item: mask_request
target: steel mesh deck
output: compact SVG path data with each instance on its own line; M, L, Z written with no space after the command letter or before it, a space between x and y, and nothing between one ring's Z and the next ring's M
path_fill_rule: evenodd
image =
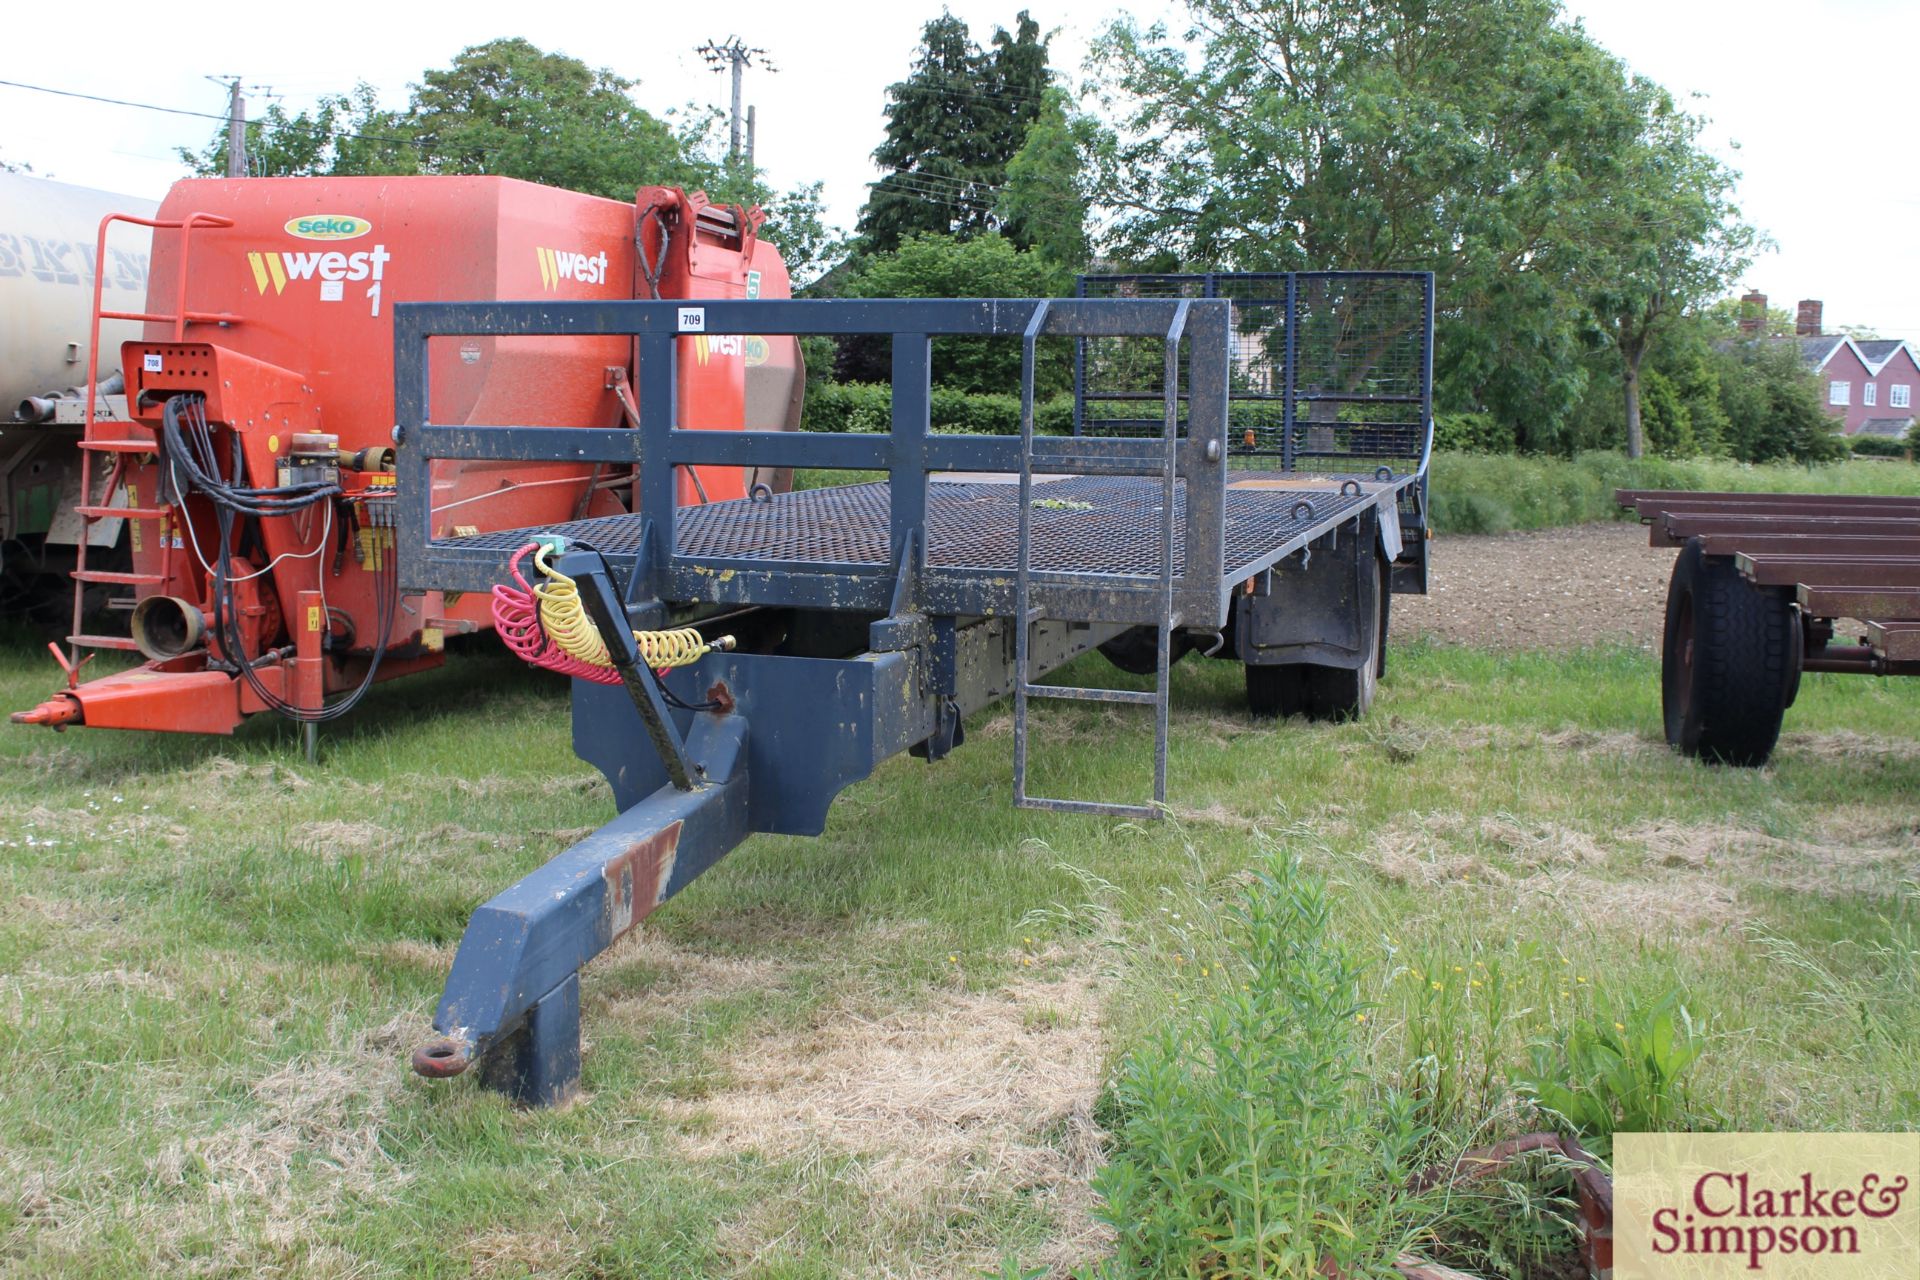
M769 501L734 500L681 509L675 518L677 554L702 559L885 568L889 560L889 490L885 481L780 494ZM1075 477L1033 485L1033 568L1040 572L1141 576L1158 575L1162 484L1157 478ZM928 488L927 549L928 568L1012 573L1016 567L1019 489L1016 483L934 480ZM1372 494L1341 495L1336 476L1323 488L1252 489L1229 487L1225 495L1225 579L1234 580L1272 559L1276 550L1374 499ZM642 520L623 514L532 529L491 532L461 540L459 546L512 551L535 533L556 533L582 542L610 555L632 555L640 549ZM1174 573L1184 573L1185 482L1176 485Z

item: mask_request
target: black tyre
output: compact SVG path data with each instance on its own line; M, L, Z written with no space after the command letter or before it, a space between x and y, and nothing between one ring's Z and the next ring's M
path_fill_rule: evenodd
M1121 671L1136 675L1153 675L1157 673L1157 628L1148 626L1133 628L1098 646L1099 652ZM1169 666L1177 663L1193 648L1184 633L1176 631L1172 638L1169 656Z
M1383 679L1386 673L1386 652L1391 610L1391 565L1383 556L1380 560L1379 621L1376 647L1375 679Z
M1377 688L1377 653L1375 658L1351 669L1303 663L1298 669L1302 674L1301 714L1312 720L1342 722L1363 718L1370 708Z
M1249 665L1245 666L1247 701L1250 713L1257 718L1276 718L1305 713L1302 673L1305 668L1298 664L1274 665Z
M1684 755L1746 768L1765 764L1777 742L1785 710L1798 686L1801 631L1796 609L1782 592L1757 588L1740 576L1730 559L1705 557L1700 540L1691 539L1677 557L1670 583L1664 629L1662 697L1666 739Z

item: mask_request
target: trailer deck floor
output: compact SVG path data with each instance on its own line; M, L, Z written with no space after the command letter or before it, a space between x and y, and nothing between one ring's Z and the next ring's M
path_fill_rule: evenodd
M883 481L790 492L765 501L731 500L684 508L676 516L677 553L684 556L765 563L809 562L885 568L889 558L889 485ZM1037 571L1142 576L1158 575L1161 484L1156 478L1065 476L1034 479L1032 567ZM1251 471L1233 473L1225 491L1225 578L1231 582L1248 576L1349 519L1362 507L1411 483L1411 476L1382 481L1369 476L1304 475ZM1011 573L1016 569L1019 488L1013 476L934 476L928 489L927 558L928 568ZM537 533L559 534L617 557L638 552L643 521L632 514L576 521L540 529L503 530L460 540L460 546L510 551ZM1184 572L1184 481L1175 486L1175 572ZM1360 484L1359 494L1342 494L1339 487L1349 478Z

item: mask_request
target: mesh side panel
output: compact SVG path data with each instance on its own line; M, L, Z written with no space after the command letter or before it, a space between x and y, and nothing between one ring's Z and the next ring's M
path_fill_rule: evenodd
M1422 281L1403 277L1301 276L1297 288L1294 364L1294 449L1300 458L1412 458L1418 455L1424 431L1425 379L1425 313Z
M1428 333L1425 281L1419 277L1352 273L1083 276L1080 289L1088 297L1226 297L1233 301L1229 447L1246 465L1281 459L1304 471L1359 469L1355 464L1411 463L1421 454L1428 403L1426 356ZM1138 339L1086 339L1080 349L1080 431L1092 435L1157 435L1164 384L1160 344ZM1294 288L1292 349L1289 355L1288 281Z

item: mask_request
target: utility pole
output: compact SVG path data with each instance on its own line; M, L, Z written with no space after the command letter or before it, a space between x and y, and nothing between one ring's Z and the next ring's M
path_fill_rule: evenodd
M729 159L739 159L741 152L742 130L742 85L744 69L756 61L762 69L771 72L778 70L768 60L764 49L747 47L739 37L730 35L725 42L710 41L697 49L715 72L731 71L731 98ZM752 134L751 111L749 107L747 156L750 167L752 163Z
M243 177L247 175L247 159L245 149L246 100L242 92L241 76L226 77L206 76L208 80L225 86L229 91L227 155L226 177Z

